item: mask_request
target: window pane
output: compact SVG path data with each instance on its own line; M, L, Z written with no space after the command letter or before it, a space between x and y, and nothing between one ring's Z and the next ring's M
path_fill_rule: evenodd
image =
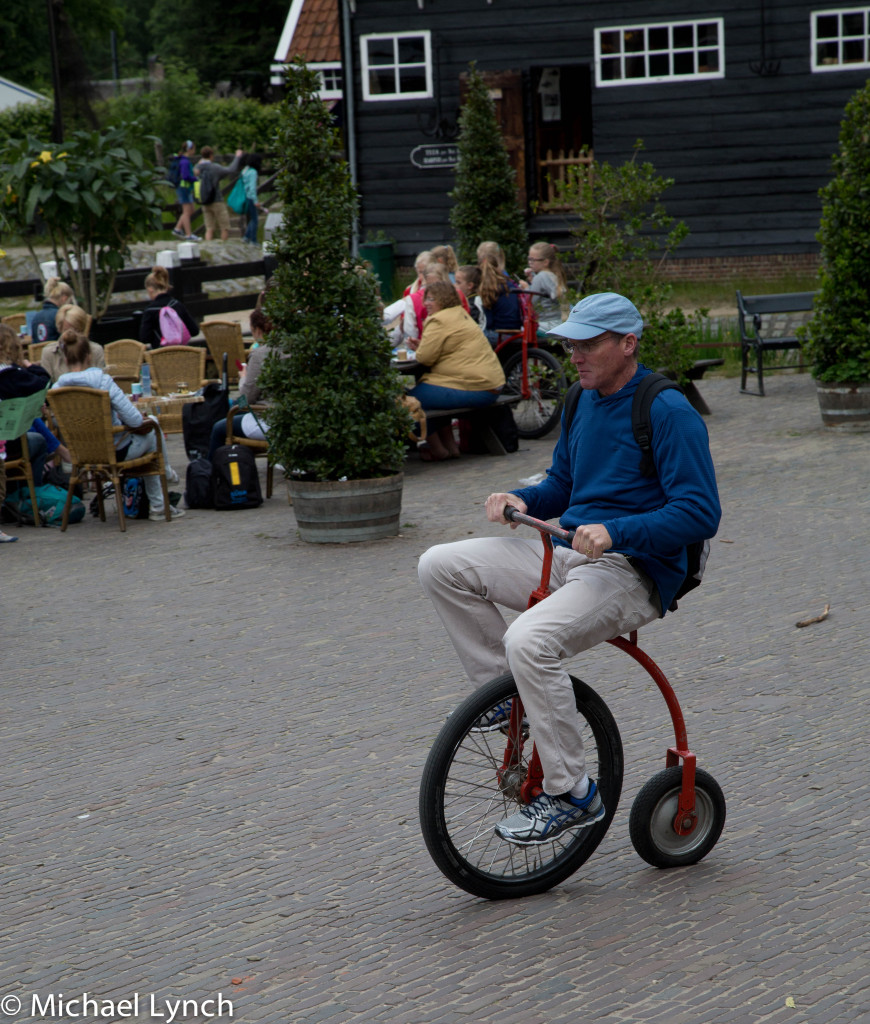
M660 28L651 28L648 32L648 48L650 51L659 50L667 50L669 47L669 34L667 28L658 27Z
M631 57L625 59L625 72L626 78L642 78L646 76L644 57Z
M601 74L602 80L607 81L618 80L621 78L620 69L620 62L618 58L614 59L602 59L601 64Z
M676 75L686 75L693 74L695 70L694 61L694 57L692 53L680 52L673 55L673 73Z
M368 54L368 61L370 66L392 65L394 62L394 48L392 39L367 40Z
M719 56L717 50L705 50L699 52L699 64L698 71L704 73L711 73L719 70Z
M694 29L692 25L676 25L673 29L673 45L676 48L691 47L694 45Z
M395 80L393 71L381 71L369 70L369 90L372 95L379 94L395 94Z
M821 65L834 65L839 63L838 44L834 42L822 43L817 45L817 63Z
M632 30L625 31L623 35L624 47L625 52L638 52L644 50L644 34L643 30Z
M863 12L844 14L843 19L843 36L860 36L864 34L864 17Z
M697 44L700 46L718 46L718 25L715 23L705 23L697 26Z
M415 36L398 39L398 60L400 64L425 63L425 44L422 36Z
M849 40L843 43L843 63L863 63L865 59L864 51L865 49L863 40Z
M670 60L668 54L651 54L649 58L649 75L655 77L661 77L668 76L670 72Z
M399 72L399 79L400 83L399 90L402 93L417 92L426 92L426 77L424 69L420 68L401 68Z
M620 33L611 31L601 33L600 37L602 53L616 54L621 52L621 38Z
M838 18L835 16L821 16L817 18L817 38L824 39L836 38L839 34L838 27Z

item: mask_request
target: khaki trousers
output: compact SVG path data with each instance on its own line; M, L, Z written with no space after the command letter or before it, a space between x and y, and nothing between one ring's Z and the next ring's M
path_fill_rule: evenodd
M552 594L507 625L496 604L520 611L526 608L529 594L539 585L543 554L539 539L507 538L482 538L435 546L424 553L419 564L420 582L444 625L470 680L477 686L506 671L512 672L527 713L544 772L544 789L552 795L563 794L586 778L583 743L576 713L572 686L563 661L611 638L632 631L660 616L652 582L621 555L606 553L594 562L570 549L555 546L550 585Z

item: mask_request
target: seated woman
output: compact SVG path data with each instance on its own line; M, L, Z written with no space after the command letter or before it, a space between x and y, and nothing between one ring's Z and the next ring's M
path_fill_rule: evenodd
M403 340L411 348L415 347L413 343L421 338L426 318L428 314L425 302L425 294L429 286L437 282L445 282L452 285L446 265L433 260L423 270L424 289L412 293L405 298L405 312L402 324L402 332ZM456 288L459 300L465 310L469 312L469 304L464 294Z
M141 427L145 421L140 412L109 375L99 368L90 366L90 351L88 339L78 332L67 330L61 335L60 342L69 368L52 387L74 386L88 387L108 392L111 400L113 426ZM154 419L154 429L147 433L134 433L120 432L114 436L116 455L119 460L136 458L156 450L158 442L163 446L163 433ZM162 488L158 476L151 475L143 477L144 488L149 500L149 519L155 521L165 520L165 508ZM163 451L167 481L177 482L178 477L170 467L164 446ZM171 507L172 519L183 517L184 512L181 508Z
M469 308L468 310L472 318L482 330L485 326L485 311L478 291L481 280L481 272L479 267L474 265L464 265L457 268L455 284L457 288L467 299Z
M493 346L499 341L499 330L520 331L522 327L522 314L517 293L513 289L510 281L500 269L495 256L486 254L480 264L481 278L479 290L486 318L484 333Z
M170 296L169 292L171 288L167 268L155 265L145 280L145 286L150 302L143 311L139 334L139 341L150 346L152 349L160 347L162 338L160 323L160 310L166 306L172 307L178 314L192 337L199 332L199 326L182 303Z
M59 308L66 304L76 302L73 290L70 286L56 277L52 277L45 283L43 307L32 319L31 326L31 337L33 342L55 341L61 334L56 325L56 315Z
M409 394L418 399L426 412L465 406L484 407L494 402L506 382L500 362L483 334L463 308L454 286L448 282L437 282L427 287L426 300L428 315L421 340L416 346L418 361L429 368ZM421 457L426 461L439 461L460 456L449 419L435 417L431 419L428 434L428 447L421 448Z
M0 400L26 397L48 388L50 381L48 374L42 366L31 363L23 357L20 342L13 330L4 324L0 324ZM69 452L60 444L41 419L37 418L27 432L28 455L36 487L42 484L45 464L48 456L59 450L65 459L69 460ZM19 439L6 441L6 454L9 459L19 459L21 451ZM21 483L16 480L15 488Z
M529 264L525 271L526 280L518 282L520 288L532 292L532 302L538 318L538 336L543 337L550 330L561 324L564 320L561 309L561 301L567 285L566 277L556 247L546 242L538 242L531 246L528 254Z
M261 309L254 309L250 316L251 333L256 345L250 350L246 367L239 377L239 391L249 406L263 400L264 396L258 382L264 362L272 350L271 346L262 343L266 334L272 329L270 322ZM261 428L266 426L262 417L256 417L251 411L234 414L233 433L238 436L256 440L266 440L265 434ZM226 443L227 421L225 417L214 424L211 434L208 455L209 461L213 458L215 451Z
M82 308L74 304L67 304L60 307L56 314L57 338L66 330L72 330L87 335L90 324L90 317ZM52 384L69 369L58 340L44 347L40 359L42 366L48 371ZM91 357L91 366L106 368L105 354L102 346L94 342L89 342Z

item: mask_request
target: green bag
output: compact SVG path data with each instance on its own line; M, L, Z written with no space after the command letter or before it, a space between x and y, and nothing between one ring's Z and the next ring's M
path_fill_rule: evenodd
M238 214L242 214L246 211L247 197L243 179L240 176L235 183L227 198L227 204L232 211Z
M38 509L37 515L42 526L61 526L63 511L67 496L67 490L50 484L35 487ZM20 521L30 524L34 523L32 507L29 490L26 486L21 486L7 496L6 505ZM70 524L79 522L84 518L85 510L83 502L77 496L72 497L69 519Z

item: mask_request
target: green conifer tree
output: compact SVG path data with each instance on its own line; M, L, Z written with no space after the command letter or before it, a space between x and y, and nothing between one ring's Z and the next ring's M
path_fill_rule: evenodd
M460 262L475 263L477 246L482 240L498 241L504 251L508 267L521 268L526 264L528 240L524 217L517 200L516 175L510 165L504 139L495 114L495 106L482 76L473 62L470 67L467 95L459 116L460 135L458 139L459 159L455 174L455 187L449 195L455 201L449 217Z
M411 420L396 401L401 393L401 380L390 368L391 345L382 324L376 279L363 261L351 256L348 248L358 201L345 160L341 157L338 134L318 94L318 75L299 61L287 70L287 87L276 144L280 167L278 191L282 199L283 225L276 235L277 268L264 306L275 327L268 340L287 357L269 356L260 380L272 401L268 415L270 448L288 470L310 480L324 481L369 479L398 472L404 460L404 437Z

